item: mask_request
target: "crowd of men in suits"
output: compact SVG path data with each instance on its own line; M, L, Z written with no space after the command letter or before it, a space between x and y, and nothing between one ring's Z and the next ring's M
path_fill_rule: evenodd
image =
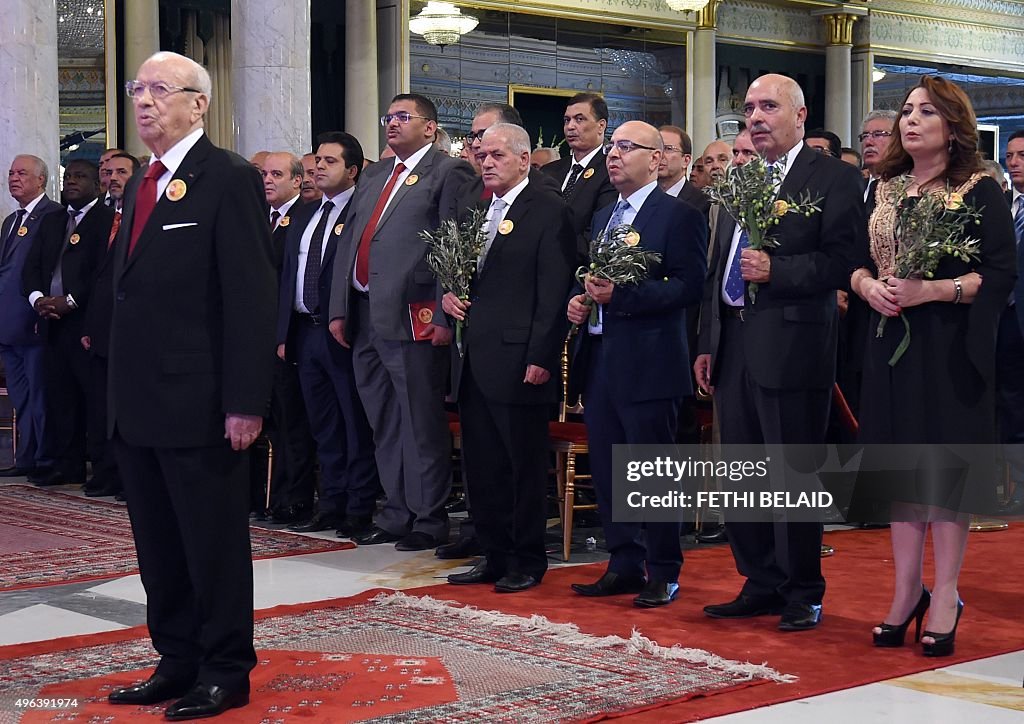
M17 156L9 172L9 190L20 206L0 228L0 349L21 432L13 474L27 474L39 485L85 482L87 458L93 462L87 495L127 494L162 669L140 690L117 695L124 704L188 694L175 719L243 704L243 670L251 666L251 625L236 629L252 579L227 568L248 565L244 546L219 530L215 544L230 562L182 573L214 538L163 520L167 508L195 510L179 481L239 479L239 462L229 453L249 447L264 428L274 454L271 507L260 513L300 531L335 530L363 545L392 543L401 551L436 549L441 557L484 554L472 570L447 577L452 585L492 584L497 592L518 592L540 584L548 565L544 542L548 419L561 394L560 360L569 325L575 325L569 387L584 403L593 480L610 560L598 581L572 585L582 597L634 594L637 606L662 606L676 598L682 558L678 523L627 524L612 518L612 445L676 442L696 383L713 394L723 443L812 443L825 441L833 386L837 378L852 405L859 396L854 332L836 361L843 330L865 313L844 292L850 271L867 253L865 203L896 115L876 110L865 119L860 137L866 183L832 133L806 131L803 92L789 77L766 74L751 84L745 101L746 127L732 144L715 140L696 158L685 130L629 120L607 139L609 108L598 94L581 93L568 100L563 121L568 154L533 150L517 110L499 102L479 105L466 140L467 162L440 149L436 108L421 94L398 94L382 116L388 144L379 162L369 163L357 139L342 131L321 134L312 153L264 152L252 160L262 177L201 135L210 82L178 56L158 53L128 85L143 139L154 153L143 174L137 159L113 148L96 164L68 161L61 205L45 197L46 165L34 155ZM735 600L704 609L714 619L777 614L783 631L813 629L821 618L820 524L728 523L728 536L745 585ZM782 196L819 198L819 214L783 218L775 233L785 254L747 249L746 233L699 188L757 155L778 167ZM483 209L487 234L467 300L439 288L419 233ZM626 223L661 261L635 286L573 277L593 237ZM452 452L445 396L458 405L471 519L459 541L448 543ZM176 611L204 591L222 591L229 580L236 592L197 612L240 637L228 651L223 641L201 639L189 649ZM223 498L189 481L188 494L204 501L204 520L242 534L238 514L245 489ZM1024 226L1024 138L1021 132L1007 146L1019 236ZM757 307L745 305L745 286L760 283ZM1007 393L1007 416L1024 409L1015 390ZM467 320L461 346L451 344L456 320ZM198 593L167 583L180 573ZM177 553L155 541L182 537ZM206 690L189 692L198 675Z

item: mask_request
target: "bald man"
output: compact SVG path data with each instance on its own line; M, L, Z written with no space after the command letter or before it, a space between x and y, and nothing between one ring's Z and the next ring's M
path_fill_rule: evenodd
M732 219L720 218L703 303L699 353L694 369L699 385L715 395L722 444L824 444L836 363L837 325L836 290L845 287L849 268L867 254L866 222L856 168L806 147L802 140L807 112L801 88L790 78L773 74L760 77L749 87L744 106L752 146L782 175L778 198L818 198L821 211L806 217L794 214L783 217L772 233L779 245L769 251L748 249L747 237ZM778 628L783 631L808 630L819 624L825 584L820 565L821 523L803 523L726 522L738 571L747 579L736 600L703 609L711 618L740 618L781 613ZM756 303L749 298L747 283L758 282Z
M660 254L662 259L650 268L648 278L635 285L620 286L590 276L571 298L566 312L570 322L579 325L570 382L570 397L582 393L589 444L591 471L610 560L606 571L596 582L571 584L574 591L588 598L634 593L633 604L640 607L664 606L676 598L682 559L679 522L653 523L620 522L613 519L612 450L616 444L668 444L675 443L680 400L693 392L692 378L683 372L689 363L684 308L699 303L706 266L706 221L694 207L665 193L658 186L658 172L664 144L656 128L637 120L619 125L606 147L608 176L617 193L617 201L596 212L591 225L596 234L628 223L639 233L643 249ZM590 310L585 303L584 290L599 306L597 324L589 324Z

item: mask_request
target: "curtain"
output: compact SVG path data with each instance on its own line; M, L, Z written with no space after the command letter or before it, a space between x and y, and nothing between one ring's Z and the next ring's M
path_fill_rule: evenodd
M197 10L184 10L185 27L184 38L184 54L205 66L212 78L213 96L205 121L205 130L212 143L220 147L234 150L235 144L232 111L230 17L218 14L213 17L213 34L206 42L198 35L199 22Z

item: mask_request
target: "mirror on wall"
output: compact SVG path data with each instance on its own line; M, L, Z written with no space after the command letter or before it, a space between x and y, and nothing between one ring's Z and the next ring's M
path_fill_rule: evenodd
M58 64L60 155L62 165L71 158L84 158L97 162L108 143L106 37L107 17L113 10L114 0L57 0Z

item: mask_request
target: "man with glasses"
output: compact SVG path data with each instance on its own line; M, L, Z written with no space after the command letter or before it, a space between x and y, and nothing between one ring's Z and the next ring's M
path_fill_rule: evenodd
M590 241L596 234L591 232L591 221L595 212L614 201L616 193L609 180L602 147L609 118L607 102L597 93L583 92L569 99L563 119L563 130L566 142L572 152L569 156L543 166L541 171L554 179L571 211L574 229L578 236L577 253L581 263L588 257Z
M682 559L679 522L643 523L619 522L613 519L612 448L619 444L674 444L680 399L693 392L691 376L684 373L689 360L683 309L699 301L706 269L707 225L702 215L695 208L664 193L657 183L664 142L654 126L635 120L620 125L606 149L609 178L617 192L617 201L594 214L594 233L630 224L639 236L639 245L662 256L650 269L648 278L635 285L620 286L590 276L568 303L567 316L571 323L580 325L570 383L570 396L582 393L589 444L591 471L610 560L606 571L596 582L571 584L574 591L583 596L598 597L632 593L636 607L664 606L676 598ZM584 291L600 306L596 323L592 325Z
M861 144L862 166L869 174L868 180L863 197L865 201L872 195L877 178L874 173L874 169L877 163L887 151L895 125L897 117L896 111L890 110L873 110L866 115L862 124L862 130L858 137Z
M841 141L837 135L824 129L818 128L807 132L804 139L806 144L811 148L819 152L834 158L840 158L842 146Z
M692 157L692 142L688 134L681 128L671 125L665 125L658 129L664 143L663 155L658 170L658 185L668 195L678 198L696 208L706 215L710 207L710 199L692 184L688 182L688 173Z
M329 314L331 335L343 346L352 348L355 379L374 435L378 467L386 498L370 532L353 537L361 545L395 543L398 550L413 551L434 548L448 540L448 522L445 507L450 489L450 440L443 402L451 332L437 304L436 280L425 260L428 249L419 232L434 231L451 212L454 194L474 175L469 164L439 152L432 143L437 125L436 107L428 98L414 93L395 96L381 121L395 158L368 166L356 189L335 260Z
M242 453L258 438L272 391L276 282L265 199L258 171L243 158L213 145L204 134L203 122L213 90L205 68L181 55L162 51L147 59L127 86L141 140L153 154L144 174L135 174L126 191L122 226L115 240L114 299L109 364L109 427L125 489L147 603L149 632L161 659L150 679L109 693L112 704L146 706L182 696L165 710L167 720L212 717L249 702L249 673L257 662L253 644L253 582L249 529L248 456Z

